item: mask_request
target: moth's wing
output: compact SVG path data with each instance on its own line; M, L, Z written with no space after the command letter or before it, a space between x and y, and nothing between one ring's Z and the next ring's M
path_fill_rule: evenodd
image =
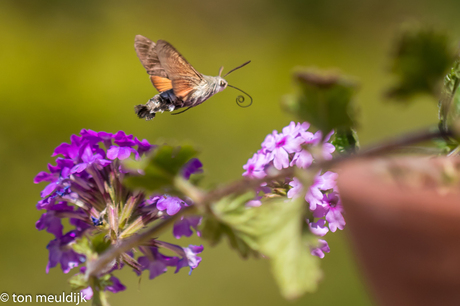
M160 92L163 92L172 89L172 83L170 79L158 76L151 76L150 78L152 83L156 89Z
M184 101L189 97L204 80L203 76L192 67L187 61L172 45L167 42L162 40L158 40L155 48L160 62L161 66L165 71L172 83L172 87L176 96L177 97Z
M151 81L155 88L160 92L168 90L172 88L172 84L165 70L161 65L157 53L156 48L156 44L152 41L145 37L141 35L136 35L134 44L137 55L147 72L150 76Z

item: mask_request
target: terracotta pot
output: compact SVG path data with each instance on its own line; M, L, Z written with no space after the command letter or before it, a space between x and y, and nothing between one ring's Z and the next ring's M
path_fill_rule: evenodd
M460 305L460 159L439 158L405 157L404 158L361 160L345 164L340 172L338 184L345 211L345 217L351 236L358 263L362 267L377 301L382 305L428 305L433 306Z

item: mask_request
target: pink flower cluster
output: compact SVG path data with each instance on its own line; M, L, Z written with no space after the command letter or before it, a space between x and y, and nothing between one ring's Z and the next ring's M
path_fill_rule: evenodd
M309 123L297 123L291 122L288 126L284 127L281 133L274 131L266 137L262 144L262 148L242 167L246 170L242 176L253 178L264 178L269 168L273 167L279 170L294 166L305 169L311 166L316 159L331 159L335 149L334 145L328 142L333 133L326 136L324 140L320 131L313 133L308 131ZM314 218L306 220L313 234L322 237L329 231L334 232L338 229L342 230L346 224L342 215L343 209L336 184L337 174L330 171L323 173L319 171L315 177L312 185L306 191L297 178L287 178L286 184L287 188L287 198L291 199L303 196L308 204ZM323 259L324 253L330 251L328 244L325 240L319 238L319 245L311 248L311 253ZM262 204L261 199L271 192L270 184L265 184L258 190L261 195L249 202L247 206L258 206ZM315 150L308 150L316 146Z

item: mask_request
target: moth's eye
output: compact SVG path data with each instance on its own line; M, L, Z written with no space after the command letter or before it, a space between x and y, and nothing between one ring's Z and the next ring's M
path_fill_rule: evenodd
M224 81L220 81L220 86L223 86L221 87L225 86L225 82Z

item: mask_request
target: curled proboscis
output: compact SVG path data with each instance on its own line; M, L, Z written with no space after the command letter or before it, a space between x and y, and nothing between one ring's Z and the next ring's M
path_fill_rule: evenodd
M243 95L238 95L236 99L236 101L237 105L243 108L246 108L252 105L253 101L253 99L249 94L238 88L234 86L228 84L228 86L238 90L245 94L246 95L250 98L250 100L249 104L246 105L244 104L246 99L245 98Z

